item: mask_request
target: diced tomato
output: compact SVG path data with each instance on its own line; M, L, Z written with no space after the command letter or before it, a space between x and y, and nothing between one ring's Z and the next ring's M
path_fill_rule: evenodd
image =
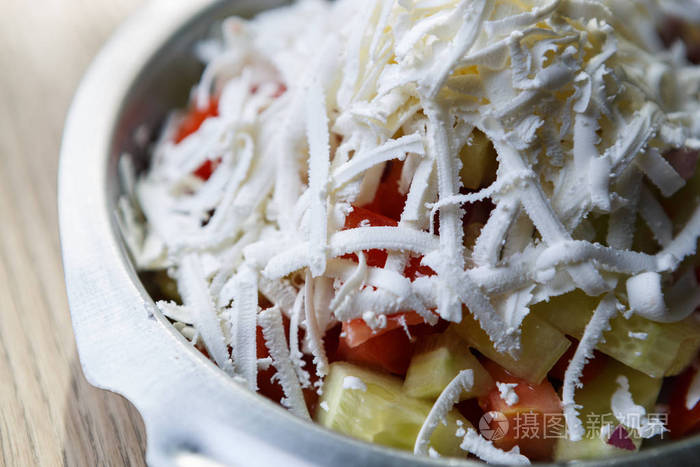
M479 404L485 412L494 411L502 413L507 419L510 427L503 437L493 440L495 446L508 451L518 444L521 452L532 460L543 460L550 459L556 438L546 425L547 420L551 420L556 417L563 423L561 402L550 382L545 379L542 383L535 385L523 379L513 376L500 366L489 360L484 360L483 364L487 370L497 382L518 383L514 390L518 397L518 402L509 407L501 397L496 387L487 395L479 398Z
M412 311L406 311L387 317L387 324L384 328L374 331L360 318L342 324L342 329L345 337L341 338L347 347L354 348L402 326L402 318L407 326L423 323L423 317ZM344 228L349 229L358 227L365 224L372 226L397 226L397 221L366 208L354 206L346 218ZM421 257L410 257L407 265L404 270L405 276L412 280L421 275L431 275L435 274L431 268L420 265ZM379 267L384 267L387 257L387 252L383 250L364 250L368 266ZM357 261L357 257L354 253L344 256Z
M404 276L408 278L412 281L421 276L431 276L436 274L434 270L427 266L420 265L422 257L411 256L404 270Z
M407 196L399 192L399 183L403 166L403 162L398 160L393 160L388 163L376 192L374 199L368 204L362 207L380 214L396 221L399 221L404 208Z
M345 222L344 229L357 228L364 224L368 224L371 226L397 226L397 221L364 207L353 206L353 210L347 215Z
M405 375L412 355L413 345L403 329L399 328L386 332L381 335L368 340L361 344L351 348L344 339L340 339L336 357L341 360L378 369L384 370L397 375Z
M360 207L354 206L352 211L347 216L345 222L344 229L356 228L365 223L371 226L397 226L397 221L383 215L370 210L365 207ZM404 275L413 281L416 277L434 275L435 273L430 267L420 265L422 257L411 256L404 270ZM365 252L368 266L384 267L387 256L386 250L370 250ZM352 254L345 256L357 261L356 255Z
M216 168L220 164L221 160L217 159L213 161L211 160L206 160L192 173L197 177L205 181L209 179Z
M672 389L669 404L668 427L672 438L679 438L691 433L700 431L700 403L696 403L692 409L688 410L686 407L686 399L692 382L698 370L696 368L690 367L674 379L671 385Z
M396 226L397 222L389 218L365 208L354 206L352 211L347 216L345 222L344 229L350 229L359 227L365 224L369 224L369 226ZM374 249L372 250L364 251L368 266L380 267L384 267L387 257L387 251ZM357 262L357 257L355 254L345 255L345 257L354 259Z
M272 365L266 369L258 371L257 378L258 393L275 402L280 403L284 396L284 391L278 380L274 377L277 371ZM270 357L269 351L265 343L261 327L256 328L256 349L257 359ZM302 390L305 401L310 413L313 413L319 397L316 391L312 388L303 388ZM314 368L313 361L313 357L306 355L303 358L306 363L305 368L309 373L312 384L317 378ZM289 323L285 316L283 321L287 335L289 331ZM303 330L300 330L300 340L303 339Z
M356 347L373 338L380 336L385 333L401 327L405 324L407 326L419 324L424 322L423 318L417 313L413 311L409 311L387 316L387 322L384 328L373 330L367 325L363 319L359 318L342 323L343 339L349 347Z
M594 358L588 361L584 367L581 377L581 382L584 384L595 379L596 376L602 372L609 358L598 351L594 351ZM563 382L565 373L570 361L573 357L578 343L577 339L567 336L573 345L569 346L566 351L552 368L548 374L548 376Z
M218 98L211 98L206 107L201 109L194 105L187 112L180 124L175 134L174 140L176 144L179 143L192 133L196 132L205 120L210 117L218 116Z

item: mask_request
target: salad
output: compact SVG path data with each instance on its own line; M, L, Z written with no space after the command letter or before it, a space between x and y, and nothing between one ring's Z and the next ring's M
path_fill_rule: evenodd
M475 457L495 463L598 458L634 452L645 442L681 437L700 429L700 381L697 358L700 336L697 242L700 235L700 171L696 170L700 138L700 68L688 61L690 46L659 34L663 15L683 10L687 21L699 13L695 2L603 0L306 0L247 19L228 18L216 34L196 46L205 68L185 110L173 110L152 147L151 166L135 182L133 195L120 203L125 236L143 280L164 316L199 350L240 383L281 404L297 416L360 439L431 456Z

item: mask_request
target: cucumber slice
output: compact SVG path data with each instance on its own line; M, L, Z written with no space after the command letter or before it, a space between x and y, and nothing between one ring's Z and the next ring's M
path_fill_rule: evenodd
M488 393L495 383L493 379L469 350L468 345L453 330L449 329L444 333L425 336L417 344L402 388L406 394L414 398L436 399L447 385L461 370L472 369L474 373L474 385L470 391L463 391L460 400L483 396Z
M574 397L577 404L582 405L581 413L584 418L587 413L593 413L598 414L611 413L611 397L618 388L617 378L621 375L626 376L629 382L631 394L636 404L643 406L648 411L653 411L664 378L654 378L612 359L607 361L601 372L591 381L587 382L582 388L577 390Z
M608 444L599 438L599 431L602 425L609 423L616 427L618 423L612 414L611 403L612 394L618 389L617 378L621 374L627 377L630 385L630 392L635 402L644 407L648 412L652 412L663 382L662 378L652 378L623 364L611 359L607 361L601 373L576 392L574 397L577 404L582 406L579 416L587 430L582 440L576 442L563 438L558 439L555 446L554 457L555 461L561 461L577 459L594 459L630 453L635 451L624 450ZM631 437L632 442L638 450L641 445L642 439Z
M466 144L460 151L459 156L462 162L462 167L460 171L460 176L464 187L471 189L476 189L495 180L498 163L497 160L497 155L492 143L484 133L476 129L472 132L470 144Z
M596 436L591 438L585 438L579 441L573 441L563 438L557 439L554 449L553 457L555 462L561 462L573 460L589 460L607 458L631 454L637 451L621 449L607 443ZM638 450L641 444L639 440L632 438L632 441Z
M679 374L692 361L700 347L700 326L692 316L675 323L657 323L635 315L628 319L618 316L610 322L611 329L603 335L605 341L598 344L597 349L621 362L654 378ZM532 312L545 319L562 332L580 339L598 301L596 297L589 297L578 290L552 299L547 303L540 303L531 308ZM634 337L638 333L646 333L646 339Z
M317 422L326 427L344 434L366 441L412 451L419 431L431 408L432 403L407 396L402 389L402 381L397 377L363 368L344 362L336 362L330 365L329 372L324 385L324 391L314 417ZM430 441L430 445L443 456L456 456L464 453L458 448L461 441L455 434L458 428L458 419L466 427L472 426L454 409L447 417L447 425L439 424Z
M512 374L527 380L538 385L570 345L570 341L555 327L531 313L523 320L521 334L521 350L519 358L515 358L509 354L496 351L488 335L483 331L478 323L469 313L465 313L461 323L451 326L459 335L480 352L506 369Z

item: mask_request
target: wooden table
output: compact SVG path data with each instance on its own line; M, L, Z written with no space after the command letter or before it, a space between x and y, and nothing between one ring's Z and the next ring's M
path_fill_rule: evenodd
M93 388L84 379L77 356L65 294L57 228L56 177L60 139L64 119L73 93L90 60L115 27L144 0L1 0L0 5L0 465L14 466L45 465L143 465L145 442L143 423L135 409L120 396Z

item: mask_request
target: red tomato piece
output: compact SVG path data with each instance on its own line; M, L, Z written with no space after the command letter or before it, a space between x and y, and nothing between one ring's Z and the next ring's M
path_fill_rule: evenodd
M381 335L368 340L358 346L350 347L344 339L340 339L336 357L341 360L382 370L399 375L405 375L412 355L413 345L403 329L399 328L386 332Z
M359 227L365 224L369 224L369 226L396 226L397 222L389 218L365 208L354 206L352 211L347 216L345 222L344 229L350 229ZM367 266L384 267L387 257L387 251L374 249L362 252L366 255ZM357 256L353 254L343 256L357 261Z
M399 183L403 166L403 162L398 160L393 160L388 163L372 202L362 207L387 217L395 221L399 221L404 208L407 196L399 192Z
M547 431L550 436L545 436L545 418L556 417L563 423L561 402L550 382L545 379L542 383L535 385L521 378L513 376L500 366L489 360L484 360L483 365L497 382L514 383L519 384L513 389L519 398L518 402L510 406L501 398L499 391L496 387L487 395L479 398L479 404L485 412L493 411L502 413L507 419L509 428L503 437L493 440L495 446L508 451L518 444L521 452L532 460L546 460L551 458L556 438L551 432Z
M413 311L409 311L387 316L387 323L384 328L373 330L367 325L363 319L359 318L342 323L343 338L341 339L350 347L356 347L371 339L378 337L388 332L401 327L405 324L407 326L419 324L424 322L423 318L417 313Z
M209 179L214 171L220 163L221 159L220 158L213 161L209 159L205 161L192 173L197 177L205 181Z
M353 210L347 215L345 222L344 229L357 228L364 224L368 224L371 226L397 226L397 221L364 207L353 206Z
M698 370L696 368L690 367L678 376L675 379L671 385L672 390L669 402L668 427L672 438L679 438L691 433L700 431L700 403L696 403L692 409L688 410L686 407L686 398L692 382Z
M188 111L181 122L175 134L174 140L176 144L179 143L192 133L196 132L205 120L210 117L218 116L218 98L211 98L206 108L201 109L194 105Z
M437 274L430 267L421 265L422 257L410 256L409 261L404 270L404 276L408 278L412 281L418 277L425 276L431 276Z

